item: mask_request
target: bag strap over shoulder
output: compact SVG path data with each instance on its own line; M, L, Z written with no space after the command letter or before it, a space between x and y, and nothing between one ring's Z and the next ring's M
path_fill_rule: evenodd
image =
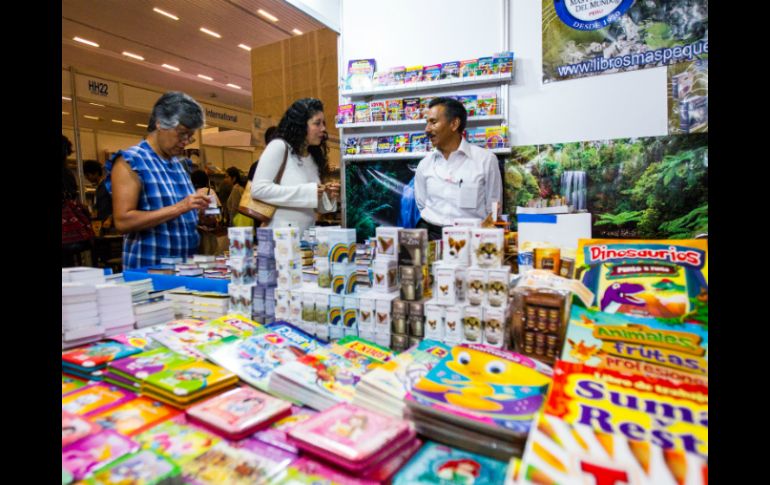
M286 167L289 149L289 145L285 140L281 139L285 145L285 150L281 166L274 180L274 183L280 185L284 171Z

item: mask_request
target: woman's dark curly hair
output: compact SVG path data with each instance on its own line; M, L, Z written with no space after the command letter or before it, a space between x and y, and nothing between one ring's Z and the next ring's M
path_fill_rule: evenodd
M307 136L307 122L317 113L323 111L323 104L319 99L311 98L304 98L296 101L287 109L279 123L275 137L284 139L292 148L296 153L300 153ZM308 146L308 151L318 167L321 179L328 174L328 147L326 141L328 134L318 146Z

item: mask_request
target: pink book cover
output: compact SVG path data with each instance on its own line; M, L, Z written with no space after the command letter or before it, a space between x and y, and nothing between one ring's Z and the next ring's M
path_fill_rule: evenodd
M221 394L192 407L186 411L189 419L203 423L221 431L230 436L238 436L245 433L249 434L269 424L291 412L291 404L248 387L241 387Z
M302 449L311 447L322 456L346 468L366 466L374 455L410 431L409 424L403 420L384 416L348 403L340 403L296 426L288 433L291 438L298 441Z
M379 485L379 481L363 478L357 478L349 475L339 470L306 457L302 457L290 465L302 473L307 475L323 477L333 483L341 485Z
M278 448L297 454L299 450L289 438L288 432L296 426L310 418L318 414L318 412L309 408L292 405L291 414L273 423L267 428L256 432L253 436L256 439Z
M70 393L62 397L62 410L74 414L87 417L136 398L136 394L116 386L103 383L93 383Z
M62 467L70 472L76 480L80 480L87 476L94 470L124 455L137 450L139 446L136 442L112 430L103 430L69 445L62 450Z
M89 435L99 432L102 428L97 424L90 422L84 418L64 411L62 411L62 448Z

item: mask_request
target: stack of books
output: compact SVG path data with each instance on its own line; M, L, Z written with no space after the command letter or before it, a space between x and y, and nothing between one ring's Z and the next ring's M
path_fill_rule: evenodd
M86 482L90 484L143 483L158 485L180 485L184 483L180 467L171 460L151 450L142 450L124 456L93 472L93 476Z
M148 279L136 280L123 283L131 288L132 298L133 304L141 303L150 299L150 292L154 291L152 280L153 279L147 278Z
M454 347L448 355L415 384L406 397L407 409L406 414L415 424L419 433L430 439L469 451L505 461L515 455L521 456L533 420L543 404L553 375L552 368L519 354L480 344L463 344Z
M450 352L451 347L434 340L426 339L363 376L361 380L356 387L352 403L379 413L401 418L405 407L404 398L407 392L411 391L414 383L424 376Z
M99 268L85 267L71 267L69 268L62 268L62 283L79 283L89 285L95 285L105 283L105 279L104 270Z
M502 479L506 473L507 463L484 456L433 442L428 441L404 467L400 469L392 481L392 485L410 485L420 483L471 483L486 484L501 483Z
M236 384L238 377L233 373L213 364L201 360L184 364L150 375L142 382L141 393L146 396L168 404L179 409L185 409L217 393L228 390Z
M108 364L102 376L105 382L120 386L135 392L139 392L142 382L151 375L182 364L193 362L193 358L179 354L167 348L158 348L113 361Z
M137 397L137 398L92 415L87 419L106 429L112 429L126 436L133 436L142 432L165 420L179 415L180 411L162 403L146 397Z
M250 335L254 332L253 327L251 330L245 329L243 325L234 325L225 317L207 323L203 321L194 319L175 320L163 326L150 335L152 339L164 346L178 353L198 359L207 358L197 347L217 341L229 336L234 335L240 338ZM255 321L250 327L258 326Z
M99 340L104 334L104 329L101 325L97 299L97 292L95 286L76 283L62 282L62 349L70 348Z
M95 382L68 393L62 397L62 410L72 414L84 417L88 417L137 398L136 394L115 386L100 382Z
M191 307L191 318L195 318L203 320L209 320L217 318L227 314L229 309L229 295L215 292L194 292Z
M268 383L269 391L301 403L318 410L324 410L340 402L350 402L353 397L356 384L360 381L362 376L371 370L389 360L393 355L390 350L355 336L347 336L337 342L317 349L295 360L282 365L271 373Z
M407 421L383 415L346 403L341 403L308 419L291 429L289 435L305 453L322 462L328 463L355 477L383 482L387 482L398 469L405 464L421 445L412 426Z
M194 291L186 289L185 287L181 287L165 291L163 295L165 300L172 302L174 313L176 319L191 318L192 314L193 295Z
M136 320L136 328L143 328L171 322L175 319L174 314L173 302L165 300L162 297L154 300L147 300L141 303L134 305L134 312Z
M291 414L282 419L275 422L265 429L258 431L252 435L251 439L257 440L273 447L276 447L296 455L300 452L296 445L296 443L289 438L288 433L292 428L318 413L310 408L292 405L291 410Z
M219 442L202 454L181 466L185 483L193 485L242 484L253 484L274 483L270 480L281 472L290 464L292 457L288 456L277 449L262 449L255 451L245 448L237 448L225 442Z
M194 263L184 263L175 265L175 271L176 275L181 276L202 276L204 271L204 270Z
M109 284L96 285L97 299L101 324L104 329L105 335L109 336L130 331L134 326L135 320L132 303L131 294L131 289L125 285Z
M93 472L107 465L118 457L134 452L139 449L139 445L131 439L111 429L107 429L91 435L68 445L62 449L62 468L76 480L82 480L91 476Z
M62 354L62 370L67 373L72 375L90 380L101 380L103 371L109 362L136 354L140 353L141 349L128 345L112 341L104 341L67 351Z

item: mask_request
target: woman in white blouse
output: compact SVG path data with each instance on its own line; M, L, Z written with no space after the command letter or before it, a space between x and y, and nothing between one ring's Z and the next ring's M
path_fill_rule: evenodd
M278 227L293 226L303 231L315 223L315 211L326 213L336 211L340 193L340 187L338 183L321 184L321 177L328 174L328 148L326 144L327 136L322 101L312 98L304 98L294 102L284 114L278 126L275 137L267 146L261 156L252 180L251 195L255 199L277 206L274 216L268 227ZM287 149L288 153L285 170L280 180L274 182Z

